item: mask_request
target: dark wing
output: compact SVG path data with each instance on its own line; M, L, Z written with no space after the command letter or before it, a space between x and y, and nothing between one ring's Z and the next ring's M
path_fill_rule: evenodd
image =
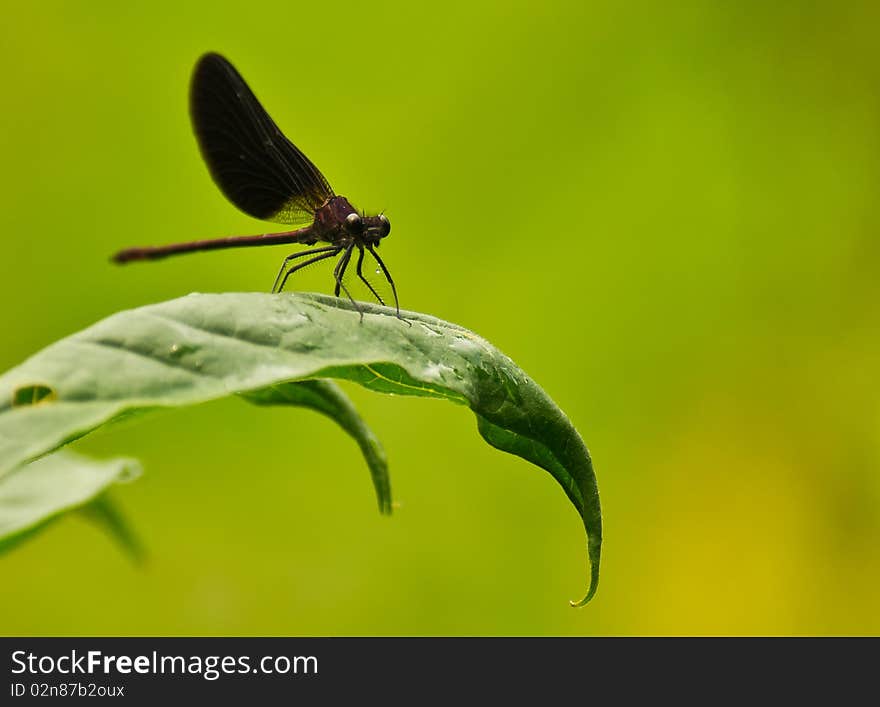
M190 88L190 112L194 130L203 157L215 182L230 201L247 214L262 219L289 224L300 223L311 220L315 211L334 194L325 178L306 156L287 139L266 112L235 68L223 57L215 53L208 53L201 57L195 67Z

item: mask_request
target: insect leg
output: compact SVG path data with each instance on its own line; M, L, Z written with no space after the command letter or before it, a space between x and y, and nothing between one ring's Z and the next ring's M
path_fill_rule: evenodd
M338 252L338 246L329 246L316 249L302 251L293 254L285 258L273 285L271 292L273 293L282 291L280 289L276 289L284 271L290 261L294 260L301 257L322 253L326 253L335 250Z
M281 292L284 288L288 278L295 272L311 264L334 256L338 253L340 249L334 248L331 252L327 252L316 256L291 268L285 275L277 291Z
M390 274L384 263L370 244L366 247L374 257L381 268L392 289L395 301L395 305L398 319L403 319L400 314L398 298L394 282L390 275Z
M340 289L342 289L360 315L360 320L363 321L363 310L354 299L345 285L343 279L346 270L349 264L354 245L352 244L347 247L334 272L336 281L335 294L338 298Z
M359 255L356 268L357 275L361 280L369 289L379 302L380 304L385 305L385 303L382 298L364 276L362 272L362 266L365 254L363 245L359 244L358 243Z
M341 281L350 258L352 247L348 246L343 255L339 260L333 272L333 277L336 283L334 290L334 295L338 298L342 284Z

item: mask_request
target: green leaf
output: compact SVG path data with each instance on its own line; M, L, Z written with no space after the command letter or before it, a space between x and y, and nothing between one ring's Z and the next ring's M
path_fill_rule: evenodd
M382 446L369 427L365 424L348 398L336 384L328 380L309 380L305 381L279 384L241 394L246 400L259 405L293 405L307 407L322 413L334 420L347 432L352 436L359 445L369 467L377 496L380 512L390 515L392 507L390 481L387 469L387 460Z
M365 304L363 322L349 302L323 295L296 293L281 294L229 293L199 294L119 313L48 347L0 378L0 475L127 414L152 408L194 404L234 394L249 394L250 399L283 399L283 392L264 390L283 383L324 378L349 379L378 392L440 398L469 406L477 416L479 431L490 444L539 465L557 480L581 516L587 535L591 574L584 604L596 592L601 544L601 519L597 485L588 451L574 427L546 393L505 355L467 329L421 314L405 313L403 322L388 308ZM325 412L334 406L323 400L312 405Z
M100 461L67 451L61 451L22 467L0 479L0 552L6 551L37 532L61 515L71 510L92 508L92 514L109 503L102 494L114 483L133 479L140 474L140 464L134 460L122 458ZM115 538L131 549L130 541L133 536L121 535L121 516L116 512L115 524L102 523Z

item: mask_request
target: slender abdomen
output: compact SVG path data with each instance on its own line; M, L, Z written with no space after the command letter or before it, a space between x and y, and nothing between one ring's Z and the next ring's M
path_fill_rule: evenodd
M294 231L246 236L236 236L216 239L204 240L158 246L129 248L116 253L112 258L114 262L123 263L140 260L155 260L175 255L193 252L232 248L283 244L288 243L313 243L317 241L314 224Z

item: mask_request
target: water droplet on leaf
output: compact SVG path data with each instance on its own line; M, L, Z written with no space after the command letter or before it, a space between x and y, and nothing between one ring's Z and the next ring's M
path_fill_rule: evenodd
M36 384L17 388L13 393L12 398L12 403L13 407L18 407L34 405L43 402L49 402L56 399L57 395L56 391L49 386L41 384Z

